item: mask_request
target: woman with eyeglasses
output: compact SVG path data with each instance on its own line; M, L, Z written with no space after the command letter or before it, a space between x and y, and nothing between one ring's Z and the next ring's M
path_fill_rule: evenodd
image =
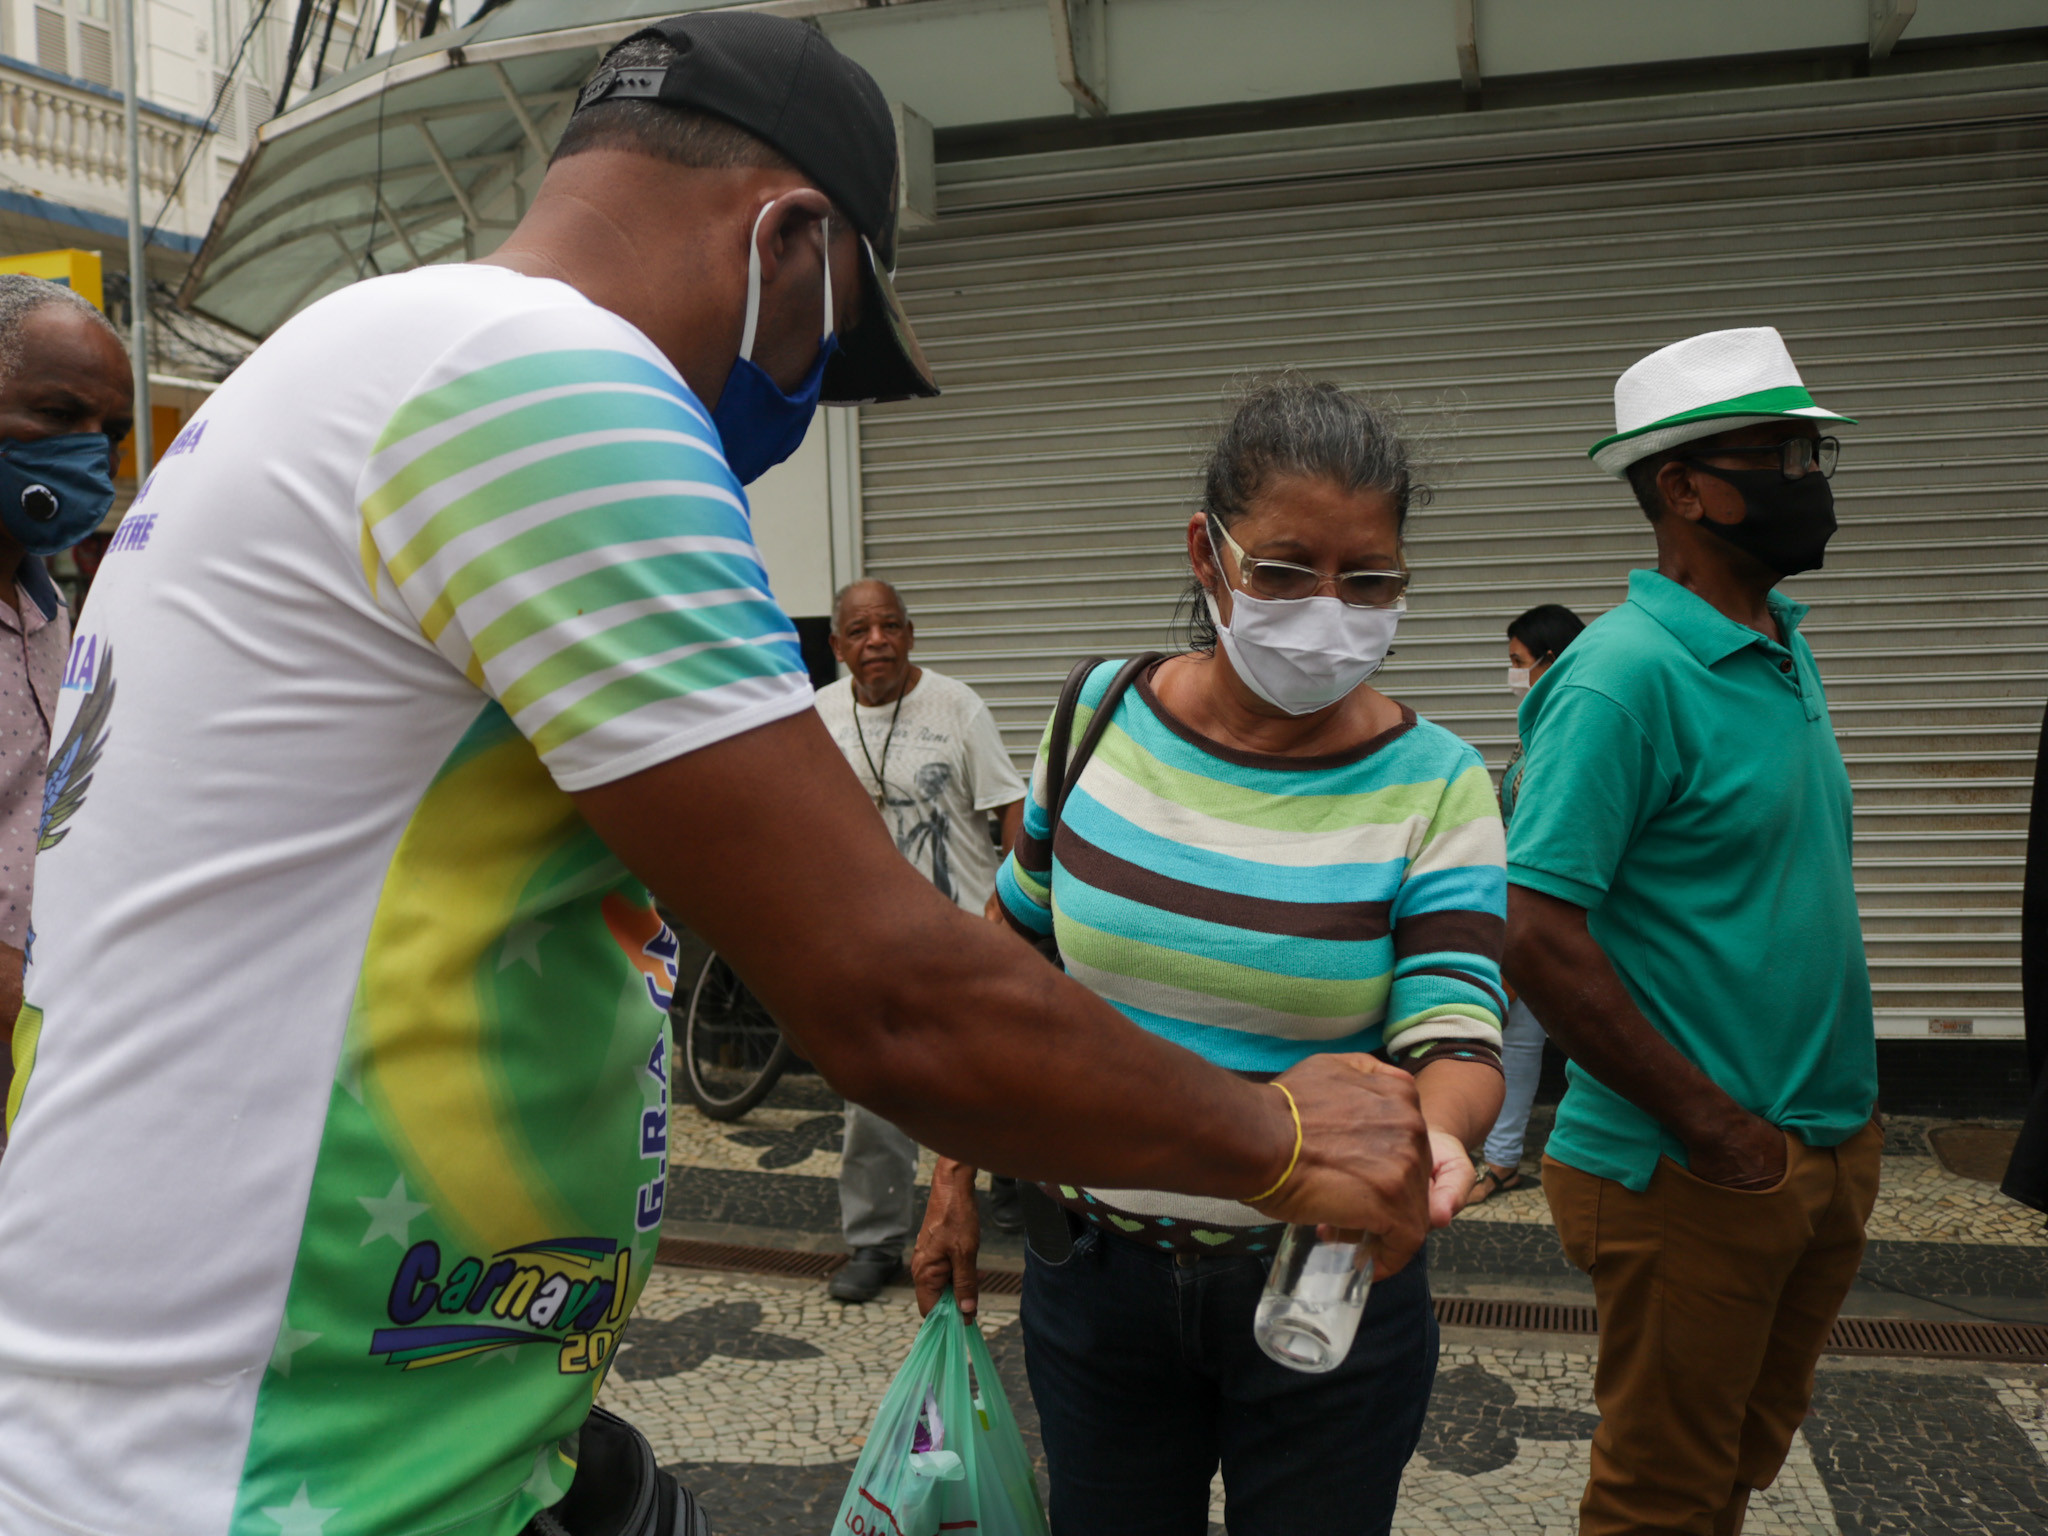
M1198 608L1189 652L1155 662L1105 705L1116 664L1098 666L1082 689L1069 740L1080 742L1097 710L1113 711L1053 822L1049 730L1026 804L1023 837L998 876L1003 918L1032 941L1055 940L1064 968L1143 1027L1253 1079L1268 1080L1315 1053L1345 1053L1361 1072L1408 1074L1430 1145L1430 1220L1448 1224L1472 1183L1470 1152L1498 1111L1505 878L1501 824L1487 771L1472 748L1371 686L1406 605L1403 527L1415 493L1406 450L1381 412L1332 386L1287 378L1256 389L1241 402L1209 459L1203 505L1186 527ZM1437 1335L1421 1256L1375 1283L1349 1357L1326 1375L1301 1374L1267 1359L1253 1339L1254 1313L1279 1230L1247 1205L1144 1190L1046 1187L1027 1262L1022 1315L1027 1364L1047 1450L1052 1528L1065 1536L1203 1536L1219 1464L1231 1529L1350 1535L1389 1529L1401 1472L1417 1444L1436 1364ZM949 1285L971 1307L979 1236L971 1168L942 1160L912 1269L925 1308Z

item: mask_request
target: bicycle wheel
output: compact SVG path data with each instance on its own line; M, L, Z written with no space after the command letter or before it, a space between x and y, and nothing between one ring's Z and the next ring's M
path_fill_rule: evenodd
M725 1122L739 1118L769 1094L793 1054L775 1021L728 964L715 953L708 956L691 991L680 1047L684 1089L689 1099L709 1118Z

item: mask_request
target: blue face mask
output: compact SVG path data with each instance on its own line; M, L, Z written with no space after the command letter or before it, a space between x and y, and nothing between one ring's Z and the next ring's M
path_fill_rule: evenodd
M751 359L758 325L762 277L757 233L773 204L761 211L750 238L747 305L740 350L712 413L729 466L740 483L747 484L790 457L803 441L819 403L825 369L838 344L833 329L833 308L829 248L829 220L823 225L825 246L823 338L815 361L793 393L784 393L771 376Z
M110 466L111 443L103 433L76 433L28 441L0 441L0 523L31 555L50 556L72 547L96 529L112 508L115 495Z

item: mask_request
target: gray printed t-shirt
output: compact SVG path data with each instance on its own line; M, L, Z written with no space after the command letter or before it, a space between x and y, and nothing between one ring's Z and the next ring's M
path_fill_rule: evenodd
M1023 799L1026 786L1009 761L988 706L966 684L924 667L916 686L902 697L900 716L895 701L873 709L856 702L849 677L820 688L815 699L820 716L871 799L877 792L876 769L886 777L884 817L900 851L947 896L965 909L979 914L993 889L998 861L987 812Z

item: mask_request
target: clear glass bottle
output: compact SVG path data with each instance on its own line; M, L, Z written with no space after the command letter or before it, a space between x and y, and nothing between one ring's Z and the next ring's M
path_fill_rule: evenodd
M1320 1373L1335 1369L1349 1353L1371 1286L1373 1267L1368 1240L1318 1240L1318 1229L1311 1225L1288 1225L1282 1234L1255 1317L1254 1336L1265 1353L1281 1364L1303 1372Z

